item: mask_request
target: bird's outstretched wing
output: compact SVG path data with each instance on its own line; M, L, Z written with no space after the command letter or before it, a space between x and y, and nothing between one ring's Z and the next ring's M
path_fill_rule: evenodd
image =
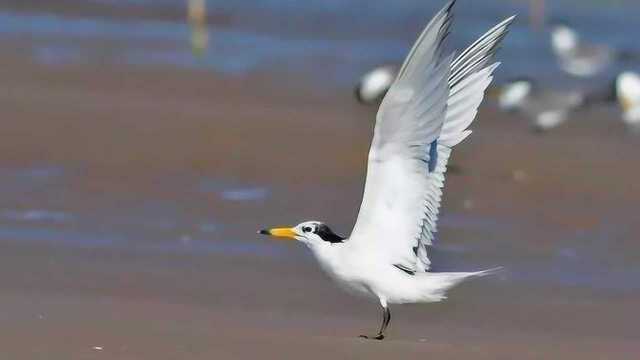
M429 23L411 50L396 79L380 106L369 155L365 189L360 211L349 241L355 247L377 261L385 261L412 271L425 271L430 266L426 247L432 240L439 209L447 161L452 147L464 139L470 132L467 128L474 118L486 88L492 79L491 73L497 65L488 65L512 18L508 19L491 30L462 53L456 60L442 55L442 44L448 33L452 15L451 10L455 1L450 1Z
M447 103L447 111L441 133L432 150L436 157L434 170L428 174L429 180L425 200L425 212L422 220L421 231L417 252L416 271L427 271L430 266L427 250L427 246L432 244L437 223L447 164L452 148L472 133L467 129L474 119L484 96L485 91L493 79L492 73L500 63L491 63L496 52L502 40L506 35L514 17L512 16L493 27L460 54L451 65L451 74L449 80L450 93Z

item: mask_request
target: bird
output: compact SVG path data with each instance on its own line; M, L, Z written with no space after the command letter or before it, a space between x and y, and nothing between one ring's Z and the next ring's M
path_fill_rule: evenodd
M365 73L361 78L354 89L354 94L358 102L365 105L376 105L380 103L394 81L398 72L399 67L395 65L381 65Z
M598 105L617 104L621 112L622 120L629 129L633 131L640 131L640 74L633 71L626 70L618 74L608 85L592 90L585 95L584 100L584 107L593 107Z
M629 128L634 131L640 131L640 73L629 71L624 71L617 76L615 82L615 90L617 99L622 111L622 119Z
M589 43L582 40L579 33L567 23L563 21L556 21L551 25L550 38L551 48L562 70L573 76L580 77L592 77L602 72L615 61L620 61L627 62L640 60L640 55L627 51L618 50L606 45Z
M582 109L585 104L586 93L582 90L570 90L562 91L543 88L533 79L528 77L519 77L508 80L502 84L492 87L489 92L489 97L497 101L498 108L502 111L520 114L528 118L532 123L532 128L538 132L544 132L563 124L571 114Z
M358 215L350 236L346 237L337 234L326 224L320 221L306 221L292 227L278 227L257 231L261 234L301 242L309 248L322 269L334 280L349 292L367 297L378 302L382 310L382 320L379 330L373 335L360 335L367 339L383 340L391 318L390 304L439 302L446 298L447 291L463 281L496 273L500 268L466 272L432 272L429 253L435 234L448 160L453 147L472 134L468 127L473 121L498 63L492 59L515 16L507 18L488 31L456 57L452 54L445 55L443 47L451 26L455 0L450 0L429 22L409 52L394 81L379 107L368 157L363 198Z

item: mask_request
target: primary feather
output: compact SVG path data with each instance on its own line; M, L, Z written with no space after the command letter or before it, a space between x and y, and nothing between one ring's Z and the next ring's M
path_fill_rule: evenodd
M452 149L472 132L467 129L475 117L485 91L492 79L492 73L498 65L491 62L499 44L506 34L513 17L508 18L487 32L455 58L443 55L443 43L448 34L451 21L453 1L435 15L418 39L402 66L398 76L383 100L377 115L374 136L370 150L364 194L360 211L350 239L352 246L359 246L362 252L412 271L423 272L429 269L428 245L432 244L438 218L447 163Z

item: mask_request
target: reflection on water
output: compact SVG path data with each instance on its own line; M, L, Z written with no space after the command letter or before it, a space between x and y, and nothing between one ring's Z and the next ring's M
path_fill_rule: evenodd
M270 197L268 187L242 184L235 181L213 178L185 177L184 181L167 180L170 191L180 194L195 190L195 197L207 196L215 202L200 210L196 198L186 195L180 200L163 200L147 195L112 194L120 200L104 203L98 199L100 194L85 192L77 186L81 172L68 170L54 166L41 166L32 168L0 169L0 198L4 199L0 213L0 241L7 243L36 244L97 249L112 248L138 252L204 253L245 256L287 256L287 247L253 237L253 227L249 231L244 221L249 220ZM448 236L446 243L437 241L431 250L436 263L448 269L477 269L498 264L506 266L509 281L533 284L546 284L566 286L581 286L600 289L635 290L640 288L635 280L640 273L637 264L623 261L622 255L608 249L613 236L607 223L586 233L560 233L553 236L561 240L549 251L530 253L528 246L537 246L513 240L535 225L475 215L465 212L448 212L442 215L440 227ZM216 219L216 214L224 214L229 206L241 206L243 219L239 223ZM508 259L494 257L506 253L512 254ZM15 189L25 190L16 195ZM50 198L55 191L58 197Z
M38 210L28 210L24 211L12 210L5 210L0 212L0 218L2 218L10 221L23 222L41 222L64 223L73 220L73 216L67 213L58 211Z
M165 192L185 194L184 199L162 199L133 190L105 194L86 190L82 185L85 174L80 171L74 171L52 166L30 168L0 169L0 240L14 242L47 243L88 248L117 247L141 251L180 251L204 253L209 252L235 254L279 256L278 248L252 238L254 230L249 231L232 222L225 223L215 218L215 213L223 211L226 205L236 203L246 206L266 198L270 192L264 186L243 186L233 181L186 176L180 182L175 179L159 180L157 185ZM197 200L204 195L213 197L213 203L208 198ZM121 188L121 184L115 183L115 189ZM240 236L245 239L228 240ZM194 195L192 189L198 190Z
M269 194L268 189L264 187L247 185L243 186L237 182L228 180L204 178L199 181L198 190L204 193L214 194L225 200L232 201L243 201L262 200L266 199Z
M235 189L225 190L221 193L221 197L226 200L233 201L241 201L258 200L265 199L268 193L265 188L249 188L245 189Z
M213 253L229 255L267 256L271 257L284 256L283 249L265 243L237 240L213 240L205 238L183 235L173 238L158 238L154 241L140 242L141 237L133 234L119 233L115 231L107 233L98 231L78 231L71 229L43 228L35 227L20 227L4 225L0 227L0 237L3 242L42 243L53 245L70 246L78 248L89 248L94 249L109 248L124 249L134 252L181 252L203 254Z

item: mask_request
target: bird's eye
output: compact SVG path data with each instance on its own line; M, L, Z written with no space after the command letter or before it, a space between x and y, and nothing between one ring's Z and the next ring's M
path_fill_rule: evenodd
M311 227L306 226L302 228L303 232L305 232L306 233L311 231L312 230Z

